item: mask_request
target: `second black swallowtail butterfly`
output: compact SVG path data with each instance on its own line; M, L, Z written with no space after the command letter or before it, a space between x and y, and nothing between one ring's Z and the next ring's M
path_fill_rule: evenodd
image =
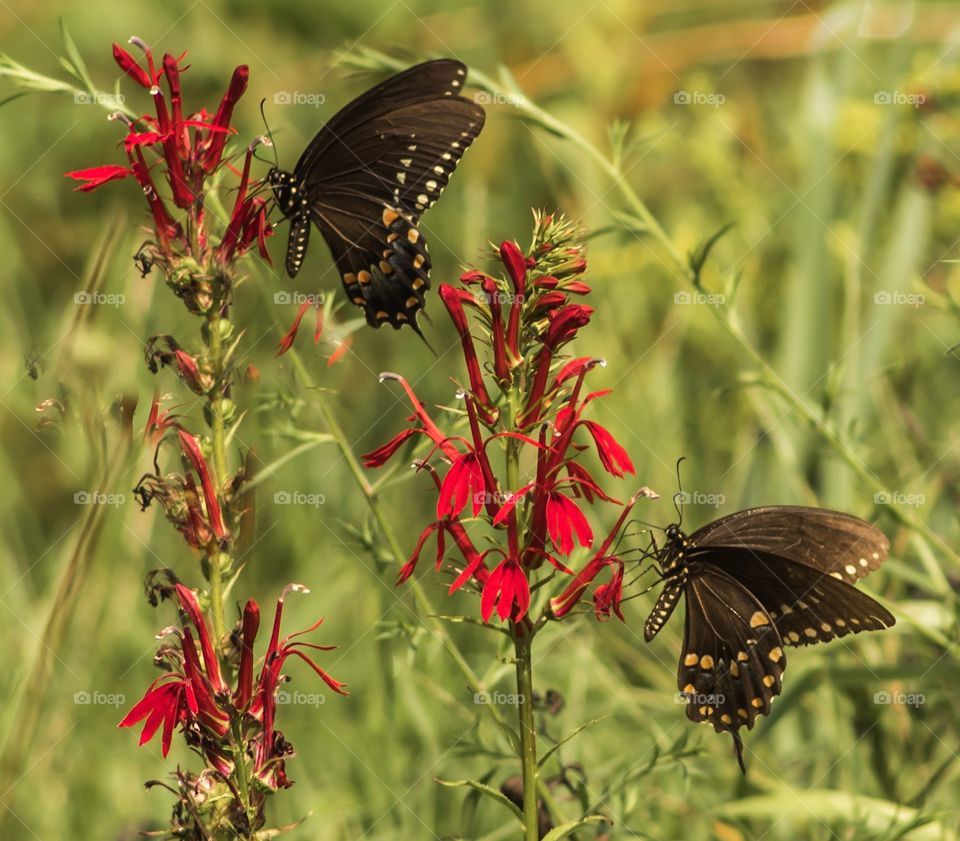
M867 630L880 630L894 625L895 619L887 609L852 585L881 564L888 554L889 541L876 527L856 517L829 510L805 507L773 506L746 510L718 519L687 536L676 523L666 528L666 544L655 552L664 586L643 628L648 642L662 629L683 596L686 606L685 629L678 671L678 686L691 721L711 723L716 731L732 733L741 770L744 766L739 728L752 728L758 716L769 713L772 699L779 695L786 664L785 647L808 645Z
M424 305L431 264L426 244L418 226L421 215L436 202L460 159L484 126L485 113L479 105L460 95L466 80L466 67L456 60L442 59L419 64L382 82L342 108L311 141L291 173L271 168L268 177L278 208L291 222L285 268L292 278L299 272L305 257L312 223L316 224L330 249L350 301L364 309L368 323L376 328L386 322L397 328L407 324L418 332L417 315Z

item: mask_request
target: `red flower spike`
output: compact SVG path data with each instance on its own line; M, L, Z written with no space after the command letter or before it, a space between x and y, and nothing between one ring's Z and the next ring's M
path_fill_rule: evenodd
M443 283L439 289L439 293L459 334L473 395L481 406L488 411L493 411L493 405L485 386L473 339L470 333L466 315L463 309L463 303L465 299L474 300L470 294Z
M482 283L482 288L491 310L491 343L494 355L494 374L501 383L509 383L511 366L507 358L507 349L502 318L501 294L495 281L491 278L485 278ZM514 311L519 312L519 307L514 303L511 312L511 317Z
M219 661L204 618L195 595L192 590L178 583L175 588L181 606L198 632L200 640L206 675L215 693L224 693L227 688L221 676Z
M521 299L525 292L527 273L527 266L524 256L516 245L509 241L502 241L499 251L501 259L510 276L514 289L515 294Z
M400 375L390 372L383 372L378 376L381 383L388 380L397 381L406 392L416 417L423 425L426 432L433 442L442 449L447 458L452 461L459 456L459 452L448 437L443 434L430 417L422 403L418 399L405 379Z
M229 533L224 524L215 486L206 462L194 437L181 429L178 433L182 449L200 478L208 519L213 530L219 540L223 541L229 538Z
M214 119L214 125L222 129L228 129L232 118L233 109L246 90L249 77L249 68L245 65L240 65L234 71L228 89L221 101ZM203 162L203 169L208 173L214 171L220 163L225 143L226 133L222 132L216 132L211 137L210 144Z
M258 603L253 600L248 600L244 609L242 623L242 646L236 692L234 696L234 703L240 710L248 708L253 696L253 646L259 629L260 619L260 611Z
M149 89L155 84L155 80L151 78L131 55L118 44L114 42L113 47L113 53L114 59L120 68L132 79L145 88Z
M421 428L410 428L403 430L377 449L361 456L365 468L375 468L383 466L401 447L410 437L426 432Z
M495 607L500 620L512 618L515 623L521 621L529 609L530 599L530 590L528 581L518 562L512 558L508 558L503 561L491 572L484 585L481 598L481 616L484 622L489 622Z

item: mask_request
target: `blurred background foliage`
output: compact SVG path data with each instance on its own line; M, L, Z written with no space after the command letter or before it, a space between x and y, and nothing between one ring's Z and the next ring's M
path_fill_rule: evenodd
M958 829L957 627L957 494L960 368L951 348L959 341L960 131L960 17L953 3L574 0L388 0L379 4L229 0L35 3L7 0L0 10L0 51L36 71L61 78L62 17L97 84L110 91L118 75L109 44L138 34L159 51L189 51L188 103L213 109L234 65L249 63L252 83L234 119L243 139L263 131L256 105L262 97L286 168L325 119L372 80L349 71L367 46L407 60L452 54L494 77L505 66L528 97L609 154L611 125L628 127L622 174L685 253L730 222L705 270L699 299L679 278L664 250L635 224L610 176L576 146L527 123L509 100L489 105L487 127L426 224L438 283L483 260L488 241L528 238L532 206L559 207L591 228L590 272L596 316L574 350L609 360L594 386L616 389L599 411L662 500L643 503L638 517L670 523L677 457L684 456L685 528L755 503L820 503L877 521L893 539L892 559L866 583L898 613L893 631L791 653L783 698L747 739L748 778L741 779L727 740L688 723L673 697L682 622L674 621L650 647L638 635L652 593L628 603L628 627L581 618L542 637L535 682L564 696L563 708L541 722L551 738L606 715L560 752L567 783L554 792L568 819L588 804L611 815L608 838L954 838ZM168 564L196 586L198 571L157 512L139 513L129 490L150 464L147 452L123 453L117 408L122 398L140 398L134 428L140 430L153 388L177 392L168 371L152 378L141 358L144 337L171 332L190 348L192 321L162 285L138 275L130 258L142 239L143 201L128 182L77 195L63 172L123 159L103 110L52 94L21 97L0 109L0 347L0 483L0 614L2 734L15 744L25 710L41 722L1 794L8 838L129 838L165 823L169 800L141 786L173 767L115 723L153 677L154 633L174 617L146 606L141 587L147 570ZM496 786L516 770L488 717L394 579L396 566L375 535L362 497L336 450L314 437L325 428L312 394L295 381L293 357L272 356L295 307L274 302L278 290L341 292L328 256L318 244L295 284L257 264L237 296L236 322L246 326L247 360L261 372L239 400L251 410L239 436L265 464L302 447L259 487L258 526L235 597L269 604L291 579L313 590L289 604L290 629L325 614L321 639L341 646L322 663L351 686L352 697L284 709L283 729L300 753L288 768L296 786L274 803L277 824L313 815L289 837L306 839L507 838L516 833L497 809L433 781L481 776ZM376 382L381 369L407 375L427 405L453 401L454 336L432 296L434 358L410 332L358 330L349 356L328 369L329 343L297 346L316 386L328 395L356 453L367 451L397 431L407 410L395 391ZM400 474L382 493L407 550L433 507L420 481ZM495 657L496 638L470 625L450 630L488 688L510 692L512 670ZM43 688L25 684L58 589L76 598ZM470 601L446 603L443 582L430 572L423 581L439 613L473 610ZM66 420L38 429L37 406L47 399L69 400ZM84 288L125 297L122 306L77 306L73 295ZM118 505L76 505L75 494L97 488L126 498ZM323 96L322 106L274 104L282 91ZM323 496L318 505L274 505L283 492ZM75 703L82 692L126 696L122 705ZM315 691L310 675L296 672L290 690ZM798 396L823 424L798 411ZM170 761L194 761L176 746ZM285 228L270 247L279 258ZM17 91L1 79L0 99Z

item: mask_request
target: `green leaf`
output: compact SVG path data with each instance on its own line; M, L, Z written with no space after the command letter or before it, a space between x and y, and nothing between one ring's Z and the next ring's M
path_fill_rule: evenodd
M571 740L581 732L596 723L610 717L609 714L591 720L581 725L569 733L549 749L540 759L537 766L542 768L549 759L558 749Z
M734 226L733 223L728 223L711 236L689 255L689 264L694 276L694 285L700 289L701 273L711 251L718 241Z
M467 787L477 791L487 796L508 808L522 824L523 815L521 811L517 806L498 790L477 780L467 780L447 781L435 778L435 782L446 787L454 788Z
M96 90L96 87L90 76L82 57L66 27L65 21L61 18L60 23L62 35L69 62L63 62L66 69L78 78L86 87L88 91L92 92Z
M718 815L730 818L772 820L779 820L789 813L794 824L835 824L854 819L866 829L875 832L888 832L907 826L911 828L910 838L914 841L955 841L957 834L942 823L931 819L916 810L892 801L852 794L844 791L820 789L805 790L780 786L769 793L744 798L721 805L717 810ZM796 809L801 803L804 808Z
M600 815L592 815L580 819L576 821L566 823L551 830L541 841L559 841L578 829L589 824L604 823L609 823L608 818Z

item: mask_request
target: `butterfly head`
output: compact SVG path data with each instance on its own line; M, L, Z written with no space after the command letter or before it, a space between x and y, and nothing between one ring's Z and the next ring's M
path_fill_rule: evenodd
M277 206L286 218L297 215L307 206L308 202L302 187L294 175L277 168L271 168L267 175L267 181L272 189Z
M678 523L674 523L667 526L665 530L666 543L657 555L662 573L672 573L682 566L686 552L690 544L689 540Z

